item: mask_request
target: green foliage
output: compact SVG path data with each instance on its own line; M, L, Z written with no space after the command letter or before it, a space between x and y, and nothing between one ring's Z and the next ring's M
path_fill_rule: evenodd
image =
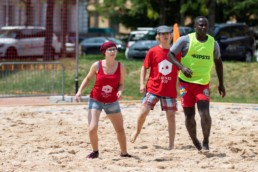
M113 23L121 23L127 27L133 29L144 26L147 27L153 27L158 25L164 22L163 24L171 25L175 23L175 22L183 24L183 19L187 16L193 19L197 16L202 15L207 16L209 13L208 9L208 5L209 1L205 0L162 0L164 1L156 0L148 0L144 1L140 0L130 0L131 5L125 0L104 0L104 4L96 4L97 10L101 15L106 17L110 19ZM215 22L220 23L228 21L230 16L236 16L238 22L245 22L249 25L253 26L258 24L258 5L257 0L216 0L216 4L215 13ZM162 10L166 11L162 16ZM181 4L179 3L184 2Z
M103 4L96 4L96 9L101 15L106 17L110 19L114 23L121 23L125 26L134 29L138 27L153 27L158 25L162 22L162 24L172 25L173 24L180 19L179 14L179 3L175 0L166 0L162 1L162 3L158 0L150 0L146 1L138 0L131 0L131 5L124 0L105 0ZM161 9L165 11L165 16L162 16L160 13ZM159 18L163 18L162 20Z
M181 4L181 8L180 13L184 15L185 16L192 16L193 18L197 16L204 15L202 16L207 16L208 14L208 10L206 6L206 1L204 0L189 0L187 1L183 4Z
M230 14L234 14L237 18L237 20L241 22L245 22L250 25L254 26L258 24L258 1L252 0L248 0L242 1L242 0L238 2L233 6L233 7L230 12ZM252 16L256 16L256 17L252 19L250 17Z

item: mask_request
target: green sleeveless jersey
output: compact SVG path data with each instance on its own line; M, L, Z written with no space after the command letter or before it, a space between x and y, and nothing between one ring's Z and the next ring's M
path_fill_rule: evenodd
M214 42L215 44L214 38L209 35L208 34L208 38L205 42L201 42L196 39L196 33L192 33L190 34L189 35L189 46L187 54L183 57L182 57L181 61L182 65L192 70L192 76L191 78L187 78L180 70L179 74L179 78L184 81L191 83L194 83L204 85L208 84L210 80L210 76L212 67L214 62L214 54L213 56L214 50Z

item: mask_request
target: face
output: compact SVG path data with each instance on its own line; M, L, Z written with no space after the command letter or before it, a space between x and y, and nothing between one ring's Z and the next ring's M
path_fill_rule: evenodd
M196 21L195 26L195 30L197 34L202 35L206 35L208 31L209 26L208 21L206 18L200 18Z
M160 41L171 41L172 37L172 33L170 32L166 32L164 33L159 33Z
M111 47L107 49L106 50L105 52L107 56L115 56L117 52L117 48L114 46L115 47Z

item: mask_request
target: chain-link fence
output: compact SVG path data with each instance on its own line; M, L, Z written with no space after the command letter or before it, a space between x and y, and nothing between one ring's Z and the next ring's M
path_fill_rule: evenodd
M0 62L0 79L1 77L0 84L0 98L8 97L35 96L61 95L64 97L64 67L61 63L57 62Z
M88 23L87 0L1 0L0 4L0 82L1 88L0 97L34 96L57 95L64 95L64 67L60 64L50 63L46 61L58 59L64 57L78 58L78 50L79 35L84 36L88 31Z

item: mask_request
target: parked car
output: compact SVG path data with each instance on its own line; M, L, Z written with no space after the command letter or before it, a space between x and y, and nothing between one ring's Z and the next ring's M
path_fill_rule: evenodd
M5 26L7 27L2 27L0 31L0 57L10 57L14 58L18 56L22 57L33 56L43 56L44 52L44 45L46 33L46 31L44 27L24 26ZM53 34L52 41L52 57L57 54L60 54L61 45L56 35L57 34Z
M225 23L223 24L217 24L212 28L211 29L211 33L217 41L220 47L221 54L222 60L237 60L249 62L252 61L252 55L253 57L255 53L256 43L255 38L253 34L245 23Z
M153 30L153 28L139 27L141 28L137 28L137 30L131 31L128 37L126 45L125 55L127 58L128 51L130 46L134 44L135 42L139 40L148 33L149 30Z
M129 49L126 56L127 59L144 59L149 49L159 44L160 43L156 41L156 29L152 29L154 30L147 31L149 32L138 41L133 44ZM185 35L189 33L193 32L193 30L191 27L179 26L180 36Z
M124 52L125 50L125 45L122 41L112 37L90 37L92 38L87 38L83 40L80 44L80 50L82 55L91 54L100 54L101 52L99 51L102 44L107 41L111 41L115 43L117 45L118 51L120 51Z
M138 41L131 46L128 51L127 58L128 59L144 59L149 49L159 44L159 42L155 40L140 40Z

